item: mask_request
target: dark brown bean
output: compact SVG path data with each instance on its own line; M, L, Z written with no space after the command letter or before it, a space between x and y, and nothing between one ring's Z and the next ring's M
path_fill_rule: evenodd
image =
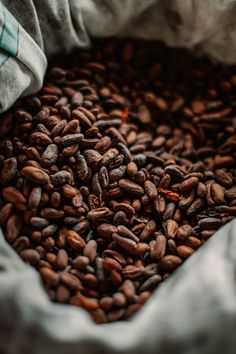
M152 276L145 281L143 283L139 289L140 293L141 292L149 290L153 290L162 280L162 279L161 275L157 274L156 274Z
M236 186L235 186L230 189L226 190L224 194L225 198L229 200L233 200L236 199Z
M28 203L29 209L33 210L37 210L38 207L42 196L42 189L40 187L36 187L34 188L33 188L29 196Z
M164 256L166 252L166 246L167 242L166 241L166 237L162 235L158 235L160 236L157 236L156 240L151 241L150 246L150 255L152 259L154 259L161 260Z
M122 179L118 181L119 185L123 190L129 194L136 196L142 196L144 193L144 191L142 187L135 183L127 179Z
M194 249L190 247L185 245L180 245L182 246L178 246L176 249L178 256L179 256L185 259L186 258L187 258L193 254L194 253Z
M50 180L49 175L42 170L38 168L30 166L22 168L22 172L23 176L27 177L29 180L33 182L38 184L43 185L47 184Z
M192 225L186 224L181 226L177 229L177 235L176 233L177 238L181 240L185 240L192 234L193 230L191 226Z
M84 181L88 179L89 175L89 171L87 163L84 156L80 155L79 155L76 160L76 165L78 176L82 181Z
M114 226L110 224L102 223L104 224L100 224L97 228L98 233L103 237L106 238L111 238L113 233L117 232L117 230L116 226Z
M21 217L18 215L15 214L11 215L7 221L6 228L6 239L11 243L15 241L19 235L23 225L23 221Z
M55 264L58 269L61 270L65 269L67 266L69 261L67 252L63 249L59 249L58 253L57 254Z
M225 189L220 185L216 183L213 183L211 187L211 194L214 201L218 204L223 204L224 202L224 191Z
M131 252L136 250L136 242L134 240L123 237L116 233L113 233L112 237L116 242L117 244L123 248L128 252L132 251Z
M0 225L3 225L8 219L11 215L13 211L13 204L11 203L7 203L1 208L0 213Z
M47 267L40 267L39 271L41 276L46 283L52 286L57 286L59 284L60 278L59 274L58 274L54 271L51 269Z
M96 167L103 158L101 154L94 150L88 149L90 150L86 150L84 153L88 163L91 167Z
M146 193L151 200L155 200L157 196L157 189L155 185L150 181L146 180L144 183L144 189Z
M195 199L189 207L186 212L187 216L189 216L189 217L196 214L204 207L205 203L206 202L202 199L200 198L196 198L198 199Z
M12 187L5 187L2 191L2 195L5 200L10 202L16 205L19 203L24 204L26 204L26 200L22 193L17 190L16 188Z
M84 248L85 246L85 242L83 238L76 232L73 230L68 230L66 233L66 240L71 247L75 250L80 250Z
M64 216L64 212L63 210L59 210L52 208L46 208L41 210L41 215L43 218L50 219L59 219L63 217Z
M41 160L42 166L47 168L56 163L58 156L58 148L56 144L51 144L49 145L48 145L44 152L43 152Z
M140 240L146 242L150 240L153 236L156 230L156 222L154 220L150 220L145 226L142 231L140 235Z
M9 183L15 176L17 172L17 160L15 157L11 157L11 158L5 160L3 166L0 177L0 183L3 185L5 185Z
M83 250L83 255L87 257L89 259L90 263L93 263L97 254L97 242L94 240L90 240L85 246Z
M83 296L80 294L81 295L77 295L70 298L70 304L77 306L79 306L91 311L91 310L95 310L99 308L98 300L94 298L90 298Z
M221 220L217 218L209 217L208 218L202 219L198 222L198 226L199 225L201 229L214 229L220 226L221 224Z
M62 283L70 289L75 290L80 290L82 288L81 283L81 281L74 275L68 272L64 272L60 273L60 279Z
M51 180L54 185L56 186L65 184L69 182L71 182L71 176L70 172L66 171L60 171L51 176Z
M177 222L172 219L168 219L166 222L166 236L169 238L174 238L176 234L178 229L178 225Z
M32 249L26 249L22 251L21 251L20 255L26 263L27 262L31 264L31 265L35 265L39 262L40 258L40 256L38 252L36 250Z
M78 143L83 139L83 135L79 133L74 133L76 134L70 134L66 135L61 138L61 144L64 146L70 145Z
M181 192L185 192L189 190L191 190L196 186L197 186L199 181L197 177L191 177L185 180L180 184L179 185L179 189Z
M167 255L165 256L164 256L160 263L161 267L168 271L174 271L180 264L181 266L182 261L180 257L173 255Z
M49 221L47 219L40 217L33 217L30 219L30 223L34 226L38 228L43 228L49 225Z

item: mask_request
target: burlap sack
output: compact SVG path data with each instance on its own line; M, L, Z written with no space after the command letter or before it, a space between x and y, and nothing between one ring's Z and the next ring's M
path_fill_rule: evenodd
M166 354L171 353L180 354L235 353L236 343L235 329L236 319L236 222L232 222L221 230L186 262L180 269L157 289L151 299L137 315L129 321L97 326L93 324L85 311L71 306L56 305L49 302L42 288L38 275L35 270L24 264L0 235L0 353L9 354L68 354L122 353L132 354L151 353ZM61 51L68 54L75 47L89 47L91 37L124 36L128 33L132 37L164 40L169 46L180 46L192 49L195 55L205 54L215 60L230 64L236 62L236 0L228 0L71 0L67 1L39 0L12 1L5 0L0 3L0 112L8 109L20 95L26 95L40 90L47 65L47 57Z

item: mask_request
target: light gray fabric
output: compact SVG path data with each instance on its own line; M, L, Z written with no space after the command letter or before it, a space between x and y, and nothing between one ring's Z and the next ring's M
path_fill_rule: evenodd
M46 58L58 52L69 53L74 47L89 47L91 37L127 36L148 39L162 40L171 46L179 46L191 49L195 55L204 54L215 60L230 64L236 63L236 0L100 0L21 0L17 1L7 0L2 0L0 5L0 112L8 109L19 96L36 92L41 87L47 64ZM14 41L7 41L11 44L17 43L17 51L11 51L11 47L6 46L1 37L5 27L11 30L9 23L9 18L4 15L7 10L14 17L18 27L18 32L13 34ZM2 56L6 56L6 61L1 61Z
M152 297L140 312L128 322L122 322L104 325L94 325L84 311L75 307L55 304L48 301L40 283L39 277L34 269L24 264L6 243L1 234L0 242L0 353L9 354L69 354L155 354L215 354L219 353L230 354L235 354L236 342L235 330L236 319L236 220L221 229L203 246L192 256L167 280L156 290Z

